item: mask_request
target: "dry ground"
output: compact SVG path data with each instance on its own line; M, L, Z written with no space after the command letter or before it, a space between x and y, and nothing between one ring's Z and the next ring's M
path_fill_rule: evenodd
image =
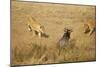
M39 64L56 63L68 62L85 61L92 61L96 60L96 53L95 37L95 33L94 33L90 36L87 35L89 34L84 34L83 31L83 24L85 23L84 20L86 20L90 18L93 19L95 19L95 6L91 6L73 5L55 4L45 3L41 3L23 2L19 2L13 1L12 4L11 10L12 14L12 18L11 27L12 25L11 32L11 53L12 58L11 56L12 65L35 64ZM45 26L46 31L49 36L49 38L44 38L41 40L40 41L37 37L33 37L32 35L32 32L30 32L26 29L28 28L27 23L28 20L26 16L24 16L29 14L33 14L32 15L40 24ZM58 40L62 37L63 33L64 26L65 27L73 29L73 31L71 35L70 43L66 45L70 45L66 47L65 48L61 53L62 54L58 55L58 48L56 47Z

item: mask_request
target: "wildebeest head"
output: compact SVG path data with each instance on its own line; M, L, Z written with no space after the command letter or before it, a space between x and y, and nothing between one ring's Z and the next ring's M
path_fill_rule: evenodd
M68 32L69 33L73 32L72 29L64 28L64 32Z
M72 31L72 29L64 28L64 33L63 38L69 39L70 37L70 35Z

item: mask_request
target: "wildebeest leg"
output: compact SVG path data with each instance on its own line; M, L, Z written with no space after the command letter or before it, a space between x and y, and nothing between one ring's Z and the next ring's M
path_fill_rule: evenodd
M60 53L61 49L59 48L58 56L59 54L60 56Z
M62 50L61 46L60 48L59 46L59 56L61 54Z

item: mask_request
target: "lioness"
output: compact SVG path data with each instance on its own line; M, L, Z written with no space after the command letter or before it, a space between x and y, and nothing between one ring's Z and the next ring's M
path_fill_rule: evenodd
M36 36L37 34L39 38L43 37L41 36L45 34L45 30L44 26L37 22L32 16L33 15L27 15L28 19L27 26L28 24L28 29L31 33L31 31L34 32L35 32Z

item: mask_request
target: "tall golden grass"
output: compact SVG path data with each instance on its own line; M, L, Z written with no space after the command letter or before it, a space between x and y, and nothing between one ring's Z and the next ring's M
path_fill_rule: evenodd
M89 35L83 33L83 27L82 27L84 23L84 19L90 18L93 19L95 18L95 6L89 6L69 5L53 4L55 5L49 4L40 3L22 2L21 2L16 1L12 2L12 8L11 10L13 14L12 15L12 21L11 23L12 27L11 32L12 36L11 45L11 64L14 65L40 64L46 64L57 63L70 62L87 61L95 61L96 59L96 46L95 31L91 36L87 36ZM42 38L40 41L37 36L33 37L32 34L32 32L27 31L28 26L26 25L27 21L27 19L25 16L25 14L32 14L35 19L36 17L36 19L40 24L44 25L49 36L49 38ZM71 35L71 39L69 41L60 52L60 55L59 52L59 48L57 47L58 45L57 43L62 36L63 35L63 31L64 27L68 27L72 28L73 31Z

